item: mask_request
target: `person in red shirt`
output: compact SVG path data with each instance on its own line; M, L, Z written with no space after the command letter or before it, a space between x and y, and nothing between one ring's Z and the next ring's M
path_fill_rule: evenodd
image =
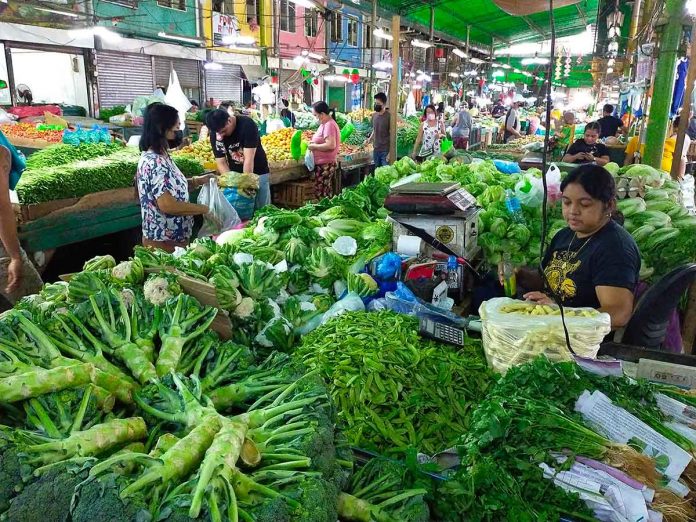
M308 146L309 150L313 152L315 166L314 170L315 190L315 197L319 199L326 197L332 197L338 190L337 175L337 159L340 142L340 130L335 120L335 110L331 110L325 101L319 101L312 105L312 112L319 122L319 127Z

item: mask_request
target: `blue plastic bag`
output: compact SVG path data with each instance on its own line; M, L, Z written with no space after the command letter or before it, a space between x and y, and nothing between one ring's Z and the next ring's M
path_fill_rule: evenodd
M239 192L239 190L235 187L229 187L222 190L225 198L234 208L242 221L250 220L253 216L255 207L255 197L248 197Z
M509 161L497 160L493 160L494 163L498 171L507 174L512 174L521 172L521 170L518 163Z

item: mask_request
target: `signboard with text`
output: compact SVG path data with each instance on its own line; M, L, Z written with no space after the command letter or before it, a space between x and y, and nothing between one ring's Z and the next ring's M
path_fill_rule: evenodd
M218 46L227 45L222 42L225 37L238 37L240 34L240 29L239 22L236 16L229 15L218 13L213 13L212 17L213 31L213 39L214 45Z

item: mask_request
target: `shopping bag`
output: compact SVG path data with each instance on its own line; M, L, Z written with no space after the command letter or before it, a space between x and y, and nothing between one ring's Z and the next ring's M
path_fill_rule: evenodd
M313 153L311 150L307 150L304 157L305 166L309 171L313 171L315 167L315 162Z
M173 68L170 73L169 85L165 97L165 103L177 109L178 110L181 128L183 131L186 119L186 115L191 106L190 101L181 88L176 71Z
M238 225L241 221L235 209L227 200L219 189L216 181L214 178L201 188L197 202L208 207L210 211L204 217L204 222L199 233L200 237L220 234L220 233L233 228Z

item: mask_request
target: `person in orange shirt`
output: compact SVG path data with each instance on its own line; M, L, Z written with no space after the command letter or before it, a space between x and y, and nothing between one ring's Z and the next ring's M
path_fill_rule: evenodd
M671 171L677 139L677 133L680 120L680 115L673 120L670 136L665 141L662 160L660 168L667 172ZM639 162L644 153L644 144L640 143L640 136L634 136L629 141L626 148L624 166ZM691 143L691 139L686 134L682 153L679 176L680 180L684 176L687 162L687 152ZM640 155L636 157L637 151L640 151Z

